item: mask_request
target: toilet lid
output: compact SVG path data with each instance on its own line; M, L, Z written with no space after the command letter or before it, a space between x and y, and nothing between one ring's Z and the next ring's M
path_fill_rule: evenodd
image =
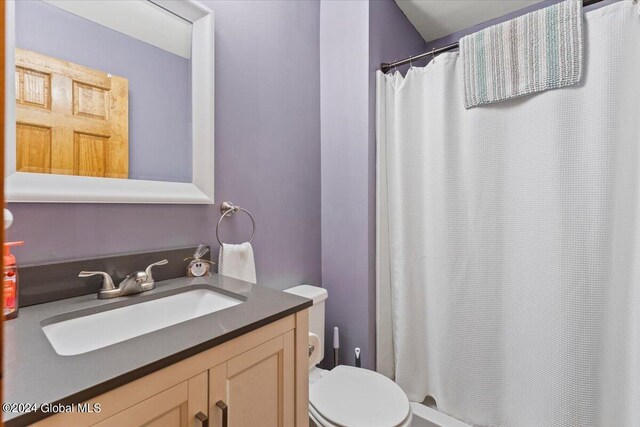
M338 366L317 381L310 385L309 396L310 404L323 417L332 423L340 426L395 427L403 423L409 415L410 409L408 398L401 388L388 378L378 373L365 369L343 366Z

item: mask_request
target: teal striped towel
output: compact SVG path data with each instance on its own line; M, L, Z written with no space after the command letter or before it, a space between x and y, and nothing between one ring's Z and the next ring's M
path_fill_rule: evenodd
M472 107L542 91L573 85L580 81L582 75L583 57L582 24L582 0L567 0L533 12L464 37L460 41L460 54L463 59L465 103L467 109Z

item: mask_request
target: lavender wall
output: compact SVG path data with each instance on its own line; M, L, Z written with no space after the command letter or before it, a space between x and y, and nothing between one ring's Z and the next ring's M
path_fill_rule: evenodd
M321 107L322 147L321 151L322 211L322 270L323 284L329 295L326 307L326 348L330 350L333 326L339 326L341 333L341 358L344 363L353 363L353 349L357 346L362 347L363 367L372 367L374 357L371 336L369 309L372 296L369 285L368 230L368 134L369 130L368 105L369 98L367 74L368 68L369 6L367 2L341 2L322 0L321 5L320 50L321 70Z
M320 112L319 3L315 1L205 1L216 14L216 201L230 200L251 210L257 222L255 248L259 281L268 286L280 289L303 283L321 285L320 250ZM247 239L251 229L246 218L238 217L225 226L226 237L233 243ZM216 221L220 215L217 211L213 214Z
M320 285L320 176L319 3L315 1L233 1L206 1L206 5L215 11L216 41L216 206L58 204L10 204L16 220L8 233L8 238L26 240L25 246L14 251L21 265L193 245L201 242L211 244L217 254L214 232L220 202L229 199L253 212L258 227L254 242L259 282L269 287L282 288L302 283ZM245 220L240 217L225 221L224 235L229 242L246 239L250 230Z
M393 0L381 0L369 2L337 2L328 0L321 2L320 50L321 66L322 164L322 273L323 283L329 294L326 320L327 332L337 325L341 331L341 359L346 363L353 364L353 349L357 346L363 350L363 367L375 369L375 72L382 60L421 52L425 47L425 43L397 6ZM327 348L331 348L331 332L326 339Z
M182 182L192 182L191 156L191 108L190 61L183 58L77 16L41 1L17 1L16 6L16 46L124 77L129 80L129 166L130 178Z
M426 44L420 35L397 5L394 0L377 0L370 3L370 12L369 19L370 23L369 42L370 46L369 53L369 80L371 97L370 108L370 120L374 126L371 133L371 139L375 154L375 74L382 62L389 62L425 52ZM397 69L403 73L408 69L408 65ZM375 184L375 167L371 169L373 173L373 184Z

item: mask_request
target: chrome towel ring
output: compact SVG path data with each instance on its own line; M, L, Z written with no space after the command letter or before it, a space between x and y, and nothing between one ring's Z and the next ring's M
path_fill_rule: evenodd
M216 238L221 247L223 243L222 243L219 236L219 228L222 221L225 217L230 216L237 212L241 211L247 214L251 220L253 229L249 241L250 244L255 236L256 225L253 217L249 211L245 209L235 205L231 202L222 202L220 209L222 215L221 216L216 226Z

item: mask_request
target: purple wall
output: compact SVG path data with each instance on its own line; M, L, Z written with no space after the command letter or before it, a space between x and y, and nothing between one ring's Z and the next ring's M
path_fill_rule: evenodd
M426 48L425 42L401 10L396 4L394 0L377 0L371 2L369 20L370 24L369 41L370 45L369 54L369 79L371 96L370 109L370 120L374 125L372 134L373 148L375 154L375 74L379 69L381 62L388 62L418 54L424 53ZM408 69L408 65L397 69L403 73ZM373 168L373 182L375 185L375 168Z
M353 349L357 346L363 350L363 367L375 369L375 73L382 59L418 53L424 50L425 43L397 6L393 0L383 0L368 2L338 2L326 0L321 2L320 54L321 58L322 168L322 282L329 294L326 319L327 332L326 345L331 349L331 332L334 325L341 328L341 361L353 364Z
M87 20L40 1L17 1L16 6L16 46L124 77L129 80L129 166L130 178L182 182L191 182L192 176L191 126L190 61L186 59Z
M319 7L318 1L209 1L205 2L215 13L216 47L216 202L229 200L252 211L257 225L255 249L259 282L271 287L282 289L303 283L321 285L320 248L320 118ZM224 231L230 242L238 242L248 238L251 229L246 218L238 217L226 222ZM216 210L212 215L215 222L220 216Z
M217 254L214 229L219 216L219 203L228 199L250 210L256 219L257 229L254 244L259 282L269 287L282 288L303 283L320 284L320 119L319 52L319 3L314 1L254 1L205 1L215 13L216 85L216 206L57 204L10 204L16 220L8 233L9 239L26 240L25 246L14 251L21 265L194 245L201 242L211 244ZM230 243L247 239L251 229L244 219L239 217L225 220L224 236Z
M371 345L371 335L369 310L371 294L369 284L368 225L368 103L369 99L367 74L368 68L369 6L367 2L346 2L322 0L320 26L322 159L321 163L322 197L322 271L323 285L327 290L325 348L331 349L333 326L339 326L341 333L341 360L352 365L354 347L358 346L362 349L363 367L372 367L374 349ZM332 360L330 349L326 353L325 365Z

